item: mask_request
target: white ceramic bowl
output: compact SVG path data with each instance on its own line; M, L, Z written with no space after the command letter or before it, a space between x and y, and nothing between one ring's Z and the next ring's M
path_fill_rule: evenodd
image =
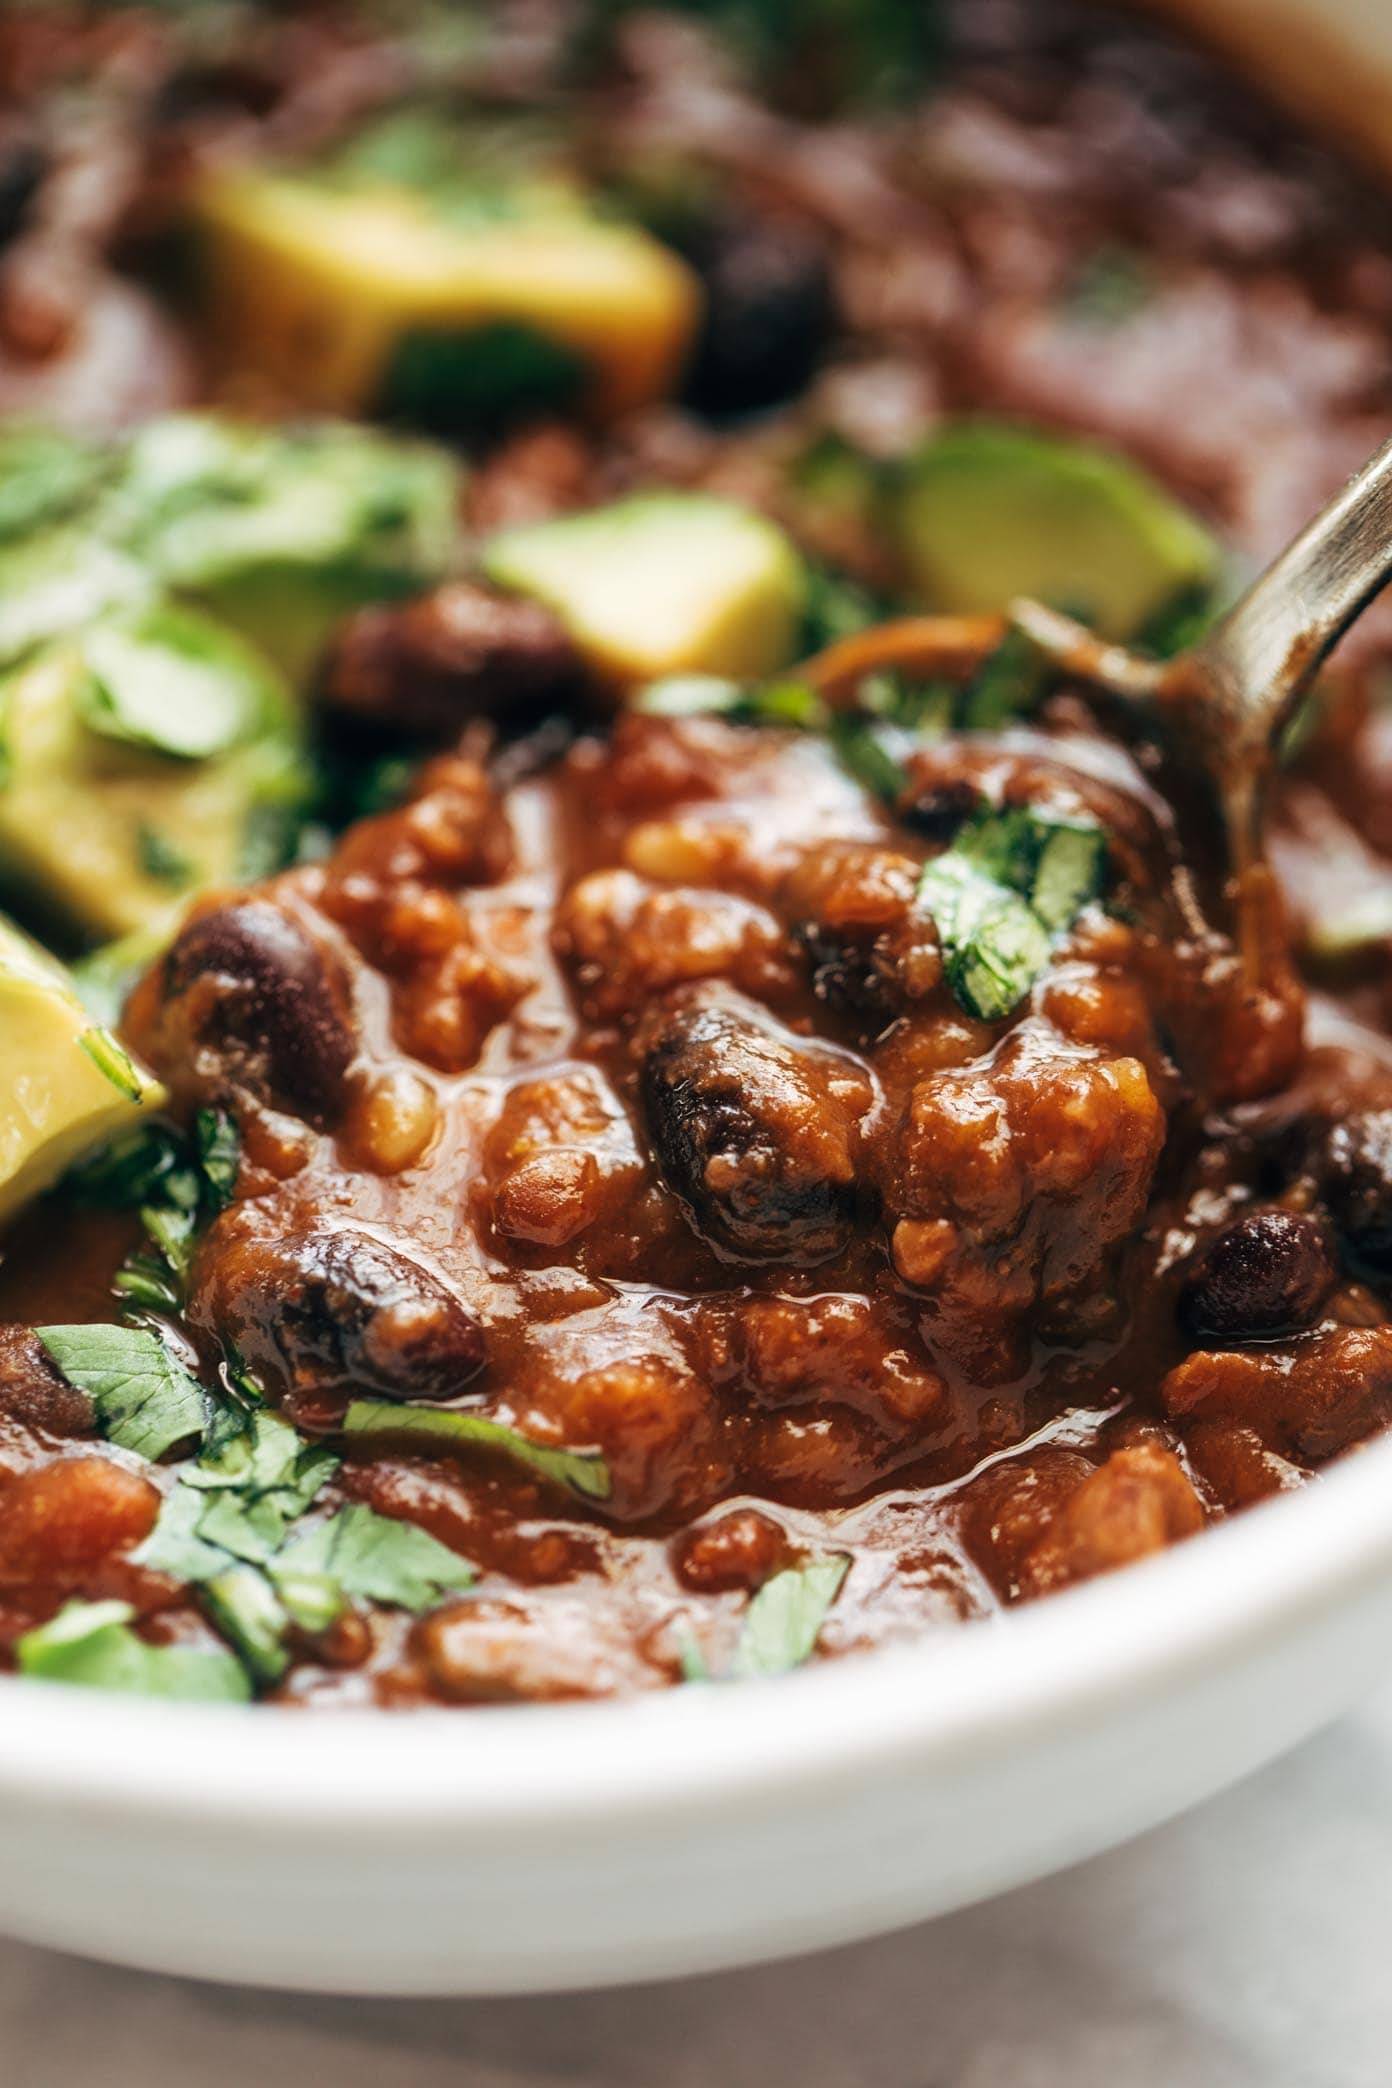
M397 1716L164 1706L0 1680L0 1930L126 1963L217 1978L361 1993L489 1993L610 1982L721 1966L861 1937L984 1896L1111 1845L1205 1796L1314 1731L1385 1673L1392 1644L1392 1440L1366 1450L1301 1494L1266 1505L1154 1561L1012 1615L768 1683L682 1690L632 1703ZM1392 8L1345 0L1162 0L1272 73L1273 83L1392 157Z
M0 1930L125 1963L215 1978L360 1993L491 1993L615 1982L752 1961L858 1937L966 1903L1106 1847L1206 1796L1327 1722L1384 1673L1392 1645L1392 1440L1358 1454L1304 1492L1263 1506L1155 1560L996 1621L952 1628L908 1648L849 1658L774 1682L681 1689L638 1702L390 1716L168 1706L0 1681Z

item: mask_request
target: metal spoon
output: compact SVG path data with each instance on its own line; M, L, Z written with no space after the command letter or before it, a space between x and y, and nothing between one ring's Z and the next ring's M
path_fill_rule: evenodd
M1214 783L1225 821L1233 868L1239 877L1260 861L1263 800L1282 734L1321 663L1353 621L1392 577L1392 445L1389 441L1198 643L1165 663L1148 660L1104 641L1073 620L1029 599L1013 604L1011 619L1064 672L1116 697L1157 724L1180 760L1199 769Z

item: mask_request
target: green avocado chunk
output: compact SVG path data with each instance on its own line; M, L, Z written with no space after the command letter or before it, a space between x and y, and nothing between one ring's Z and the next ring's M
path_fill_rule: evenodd
M124 552L79 524L61 524L0 541L0 667L8 667L34 648L75 629L111 609L135 605L153 599L156 589L148 572Z
M1215 541L1197 521L1142 471L1117 454L1094 446L1004 423L962 422L937 434L899 468L889 497L889 524L912 605L945 613L992 613L1024 594L1083 617L1107 637L1128 640L1179 598L1211 587L1219 575L1220 555Z
M207 607L262 648L295 681L306 675L337 618L364 602L411 593L443 578L456 556L460 470L444 450L331 421L273 430L208 414L183 414L153 422L135 435L106 512L106 528L164 586Z
M0 1110L0 1222L51 1184L86 1151L116 1135L165 1099L163 1089L83 1007L63 966L0 915L0 1052L3 1057L4 1103Z
M166 602L97 619L79 633L35 652L0 681L0 878L36 912L88 943L155 928L199 885L237 879L257 823L291 815L303 789L299 723L284 680L261 654L199 611Z
M602 508L505 531L485 546L482 570L494 584L538 599L556 612L600 679L626 688L670 675L706 674L751 679L778 672L795 658L807 590L806 565L788 537L768 519L735 503L696 491L636 494Z
M78 629L110 609L149 602L165 592L209 609L260 647L296 682L305 679L336 619L365 602L411 593L441 580L457 561L461 467L444 449L331 420L275 429L210 413L186 413L150 421L123 447L104 446L34 428L0 431L0 665L9 665L40 644Z

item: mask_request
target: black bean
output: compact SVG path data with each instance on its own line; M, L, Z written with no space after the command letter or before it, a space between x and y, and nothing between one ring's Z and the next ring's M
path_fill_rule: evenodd
M40 144L21 119L0 123L0 246L8 245L21 231L38 194L47 166L46 156Z
M514 723L548 709L572 706L586 679L578 652L560 620L541 604L502 594L480 584L458 580L403 604L378 605L359 611L342 626L321 671L317 699L324 710L370 726L439 739L452 737L471 719L484 716Z
M356 1052L344 981L328 957L283 909L268 900L251 897L197 914L182 930L165 961L166 999L186 1002L191 1032L198 1046L224 1059L232 1080L275 1105L297 1110L313 1121L331 1121L345 1100L347 1074Z
M742 996L700 989L676 999L648 1023L641 1042L640 1094L649 1131L665 1174L698 1231L720 1251L739 1259L821 1261L845 1246L855 1213L854 1122L866 1098L847 1091L845 1070L834 1056L793 1037Z
M898 807L900 818L930 841L949 843L981 804L981 792L978 784L969 777L944 776L923 778Z
M1392 1275L1392 1109L1361 1110L1329 1126L1317 1139L1310 1164L1332 1218L1354 1258L1373 1274Z
M1193 1333L1231 1338L1261 1337L1310 1325L1335 1282L1335 1269L1326 1228L1316 1216L1276 1209L1249 1212L1229 1225L1194 1262L1181 1295L1181 1315Z
M754 218L744 221L728 219L704 229L688 243L688 255L702 278L706 295L705 315L684 386L689 403L706 414L722 416L763 410L793 397L806 386L820 362L834 327L834 305L825 245L814 231L797 223Z
M240 1237L235 1226L211 1233L196 1271L201 1313L269 1386L299 1400L369 1395L404 1401L446 1401L456 1398L483 1366L486 1345L480 1321L442 1281L406 1255L361 1232L344 1228L273 1240Z

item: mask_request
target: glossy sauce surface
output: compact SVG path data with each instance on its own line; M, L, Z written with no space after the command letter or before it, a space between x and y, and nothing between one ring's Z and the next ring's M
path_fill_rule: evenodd
M897 804L872 799L815 735L631 714L555 748L476 730L425 767L407 804L351 829L325 861L202 903L130 1004L125 1031L188 1107L228 1107L243 1139L237 1196L198 1249L187 1320L205 1361L229 1343L302 1431L335 1435L352 1396L451 1406L604 1463L607 1495L588 1503L496 1456L351 1449L328 1494L420 1523L480 1568L478 1589L418 1620L370 1606L302 1645L278 1693L291 1700L467 1703L631 1691L679 1681L693 1643L712 1672L729 1666L751 1595L784 1567L835 1555L851 1565L819 1638L820 1658L973 1617L1127 1563L1304 1478L1392 1416L1392 1100L1384 943L1314 963L1308 1008L1272 900L1261 967L1242 961L1204 808L1173 807L1153 760L1100 735L1075 692L1059 690L1031 726L924 745ZM1272 550L1382 434L1392 413L1392 238L1385 206L1197 58L1069 8L962 10L952 67L913 137L791 127L741 174L832 242L847 349L803 412L898 442L947 406L999 407L1111 438L1204 507L1248 560ZM130 1599L157 1636L204 1633L185 1590L129 1563L165 1481L108 1452L17 1331L0 1354L0 1648L72 1593ZM1109 836L1104 904L1087 907L1021 1010L992 1024L963 1012L916 889L921 870L981 800L1095 820ZM1297 937L1392 874L1392 776L1377 688L1386 624L1361 626L1277 809L1273 846ZM478 522L562 508L651 477L768 493L775 438L655 413L601 441L566 428L525 434L481 464L470 497ZM18 1323L104 1316L129 1226L60 1206L6 1247L0 1313ZM621 121L697 136L704 105L667 63L683 30L659 25L636 48ZM893 196L883 240L854 212L831 193ZM1144 290L1099 294L1121 253ZM875 545L842 540L837 553L874 579Z

